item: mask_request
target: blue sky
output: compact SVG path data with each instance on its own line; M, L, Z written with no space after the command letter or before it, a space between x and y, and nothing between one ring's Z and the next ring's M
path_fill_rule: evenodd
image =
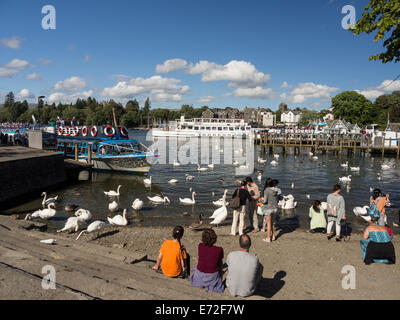
M135 98L142 103L148 95L154 107L179 108L183 103L198 107L207 104L211 107L271 107L274 111L282 100L292 107L304 107L319 109L330 107L330 98L343 90L357 90L372 100L381 94L400 89L400 80L385 87L399 72L399 65L368 61L368 56L382 51L382 43L373 43L374 34L355 37L340 26L344 16L341 12L344 5L354 5L358 20L368 0L346 1L338 0L276 1L230 0L208 1L169 0L159 1L35 1L3 0L0 5L0 101L11 90L18 98L36 102L38 95L45 95L48 102L68 102L91 95L99 100L112 99L122 102ZM49 4L56 8L56 30L42 29L42 7Z

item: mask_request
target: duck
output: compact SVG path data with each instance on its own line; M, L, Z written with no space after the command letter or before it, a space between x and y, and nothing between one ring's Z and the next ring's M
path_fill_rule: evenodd
M152 183L152 178L150 175L149 178L144 179L143 181L145 185L151 185Z
M155 203L163 203L167 202L170 203L170 202L169 198L165 196L164 198L163 198L159 196L149 197L150 196L146 197L151 201Z
M79 207L79 205L73 204L67 204L66 206L65 204L64 210L68 212L71 212L75 210Z
M203 172L208 170L208 168L203 167L202 169L198 163L198 169L196 169L200 172Z
M197 194L194 192L192 192L192 199L188 198L179 198L179 201L184 204L195 204L195 201L194 196Z
M202 219L202 215L200 212L199 214L198 218L199 217L198 221L194 222L190 225L189 226L190 229L192 229L196 230L197 228L201 227L203 222Z
M59 232L63 232L65 231L70 232L75 231L76 233L84 222L77 217L75 216L76 217L72 217L68 218L63 228L56 231Z
M89 221L92 217L91 211L84 209L81 208L75 212L75 216L81 221Z
M25 220L30 220L34 218L40 218L46 220L51 218L55 216L56 214L56 212L55 207L56 209L55 203L52 202L48 204L46 209L37 210L31 214L27 214L25 218Z
M175 166L180 166L181 165L178 161L174 160L173 165L173 166L177 167Z
M51 203L55 203L57 201L58 197L58 196L51 198L47 198L47 194L46 192L42 192L41 196L43 196L44 197L42 203L42 207L45 208Z
M347 162L340 165L343 166L341 167L348 168L348 161L345 161Z
M123 215L117 215L112 218L108 217L107 218L109 222L112 225L125 226L129 223L128 222L126 218L127 211L125 208L123 211Z
M109 192L104 191L104 194L108 196L118 196L120 195L119 191L121 186L120 184L117 188L117 191L112 190L108 191Z
M179 181L176 179L172 179L167 182L170 184L175 184Z
M144 204L144 202L138 198L137 199L136 198L132 204L132 208L135 210L141 210Z
M107 226L107 225L108 224L103 221L97 220L89 224L89 225L86 230L84 230L80 233L76 239L77 241L83 233L90 233L96 231L98 231L102 229Z
M359 166L357 167L350 167L350 170L353 171L360 171L360 167Z
M343 182L351 182L351 175L346 176L348 177L344 176L339 178L340 181Z
M118 210L118 203L116 201L112 201L114 202L109 203L108 208L110 212L114 212Z

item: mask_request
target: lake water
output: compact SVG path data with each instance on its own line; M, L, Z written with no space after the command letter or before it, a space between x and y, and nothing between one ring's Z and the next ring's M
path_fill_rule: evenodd
M143 185L143 177L117 173L98 173L94 172L90 181L83 181L60 190L46 190L50 196L58 195L57 208L57 216L48 221L49 226L57 228L63 226L66 218L74 214L63 211L65 204L76 204L91 211L95 218L106 220L106 216L113 216L108 210L109 199L103 191L116 190L118 185L122 185L118 201L120 209L126 208L133 225L154 226L166 225L171 226L178 224L188 225L197 219L200 212L205 217L211 216L216 207L211 203L222 197L224 190L228 189L228 200L237 186L235 179L243 179L246 175L237 174L237 167L231 164L217 164L206 172L197 172L197 164L188 164L175 167L170 164L154 164L151 169L152 185L149 189ZM314 161L308 154L310 150L304 148L301 155L285 154L279 153L278 166L272 166L273 154L261 155L268 161L262 165L258 165L257 158L260 154L260 146L254 146L255 169L249 174L261 189L266 178L271 177L279 180L279 185L284 195L292 194L297 202L296 209L282 211L278 216L280 224L309 229L308 211L314 200L326 201L326 197L331 191L333 185L339 182L338 178L352 174L352 180L348 188L343 184L342 192L346 203L346 215L354 231L362 231L367 223L353 214L353 207L368 205L371 186L391 195L391 208L387 209L389 226L394 222L398 223L399 215L390 212L400 208L399 162L392 158L383 159L379 156L348 156L346 152L339 156L330 154L318 154L318 160ZM41 207L42 197L37 199L6 211L8 212L32 212ZM216 150L223 159L225 153L237 154L228 146L221 152L222 144L218 146L212 141L208 157L212 159L212 150ZM146 196L165 195L171 200L170 204L155 205L149 201ZM130 132L130 136L148 145L152 142L146 140L147 132L135 130ZM178 198L191 198L190 187L196 192L196 205L181 205ZM140 212L134 212L130 205L138 197L146 203ZM350 172L339 165L347 161L352 166L360 166L360 172ZM396 162L395 169L381 170L381 164L389 161ZM228 209L229 215L224 225L232 224L232 210ZM257 179L257 170L263 170L262 184ZM173 178L180 180L177 184L172 185L167 182ZM194 179L189 181L185 179L185 174L193 175ZM199 145L198 158L202 158ZM246 216L246 225L250 224ZM168 154L175 150L167 150ZM377 180L380 173L381 181ZM310 200L305 195L310 194ZM205 163L201 167L208 167ZM294 182L294 188L290 187ZM205 222L211 221L205 218ZM182 147L180 143L178 149Z

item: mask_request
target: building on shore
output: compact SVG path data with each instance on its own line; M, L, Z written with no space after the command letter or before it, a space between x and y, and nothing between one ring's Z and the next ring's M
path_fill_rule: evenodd
M263 112L265 111L261 112L261 124L265 127L272 127L276 126L276 115L271 112Z
M281 113L281 122L286 125L289 126L296 126L300 120L302 114L301 111L298 111L288 110Z

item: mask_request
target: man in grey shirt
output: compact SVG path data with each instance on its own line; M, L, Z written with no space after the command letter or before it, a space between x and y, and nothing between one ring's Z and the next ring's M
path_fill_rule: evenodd
M227 257L228 273L226 280L226 285L232 296L239 296L246 297L251 295L254 293L259 282L262 278L263 266L259 263L259 259L254 255L249 253L249 249L251 245L251 240L248 235L243 234L239 238L240 251L234 251L229 253Z

